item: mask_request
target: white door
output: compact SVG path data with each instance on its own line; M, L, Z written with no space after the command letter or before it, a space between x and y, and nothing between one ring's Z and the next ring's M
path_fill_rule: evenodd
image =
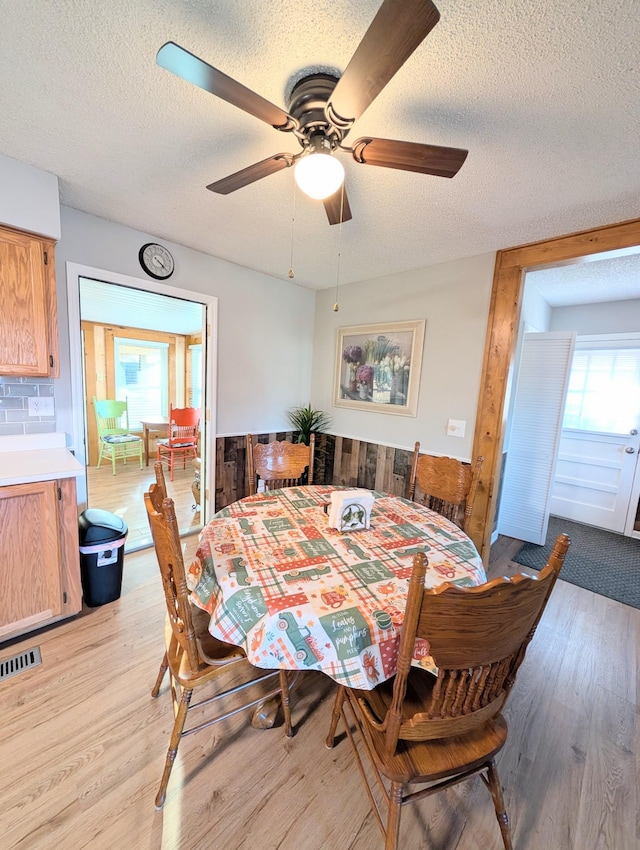
M507 455L499 509L498 532L503 535L538 544L544 544L547 532L551 492L553 484L569 377L576 335L572 332L552 332L548 333L525 333L517 379Z
M628 529L631 512L634 520L638 494L634 485L640 441L640 349L639 335L614 335L607 337L580 337L575 352L551 506L551 514L619 533L632 533L633 523Z

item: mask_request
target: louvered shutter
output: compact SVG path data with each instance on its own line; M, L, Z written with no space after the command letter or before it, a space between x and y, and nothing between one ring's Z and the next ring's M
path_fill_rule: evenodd
M544 544L547 532L550 496L554 478L563 417L576 334L572 332L525 333L520 361L500 505L498 528L500 534L538 544Z

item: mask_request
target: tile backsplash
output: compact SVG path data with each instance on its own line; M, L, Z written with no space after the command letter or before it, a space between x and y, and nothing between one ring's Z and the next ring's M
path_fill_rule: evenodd
M0 376L0 435L30 434L56 432L56 419L55 414L51 416L29 415L29 398L49 397L53 399L54 393L53 379L49 378L17 377L13 376Z

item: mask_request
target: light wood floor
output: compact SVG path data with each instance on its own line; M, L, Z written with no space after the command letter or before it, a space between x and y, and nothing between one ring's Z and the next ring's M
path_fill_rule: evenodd
M121 850L321 850L374 850L383 847L346 740L330 751L324 747L334 687L323 675L308 673L294 703L295 738L286 741L281 727L256 732L242 714L226 730L217 726L182 741L162 813L154 810L154 799L173 717L166 688L155 701L149 695L163 650L164 604L151 550L126 556L123 598L1 652L2 657L37 643L42 649L43 665L0 684L3 731L0 741L0 845L7 850ZM639 850L638 779L640 756L638 706L640 611L559 581L520 674L506 712L511 729L507 744L498 760L517 850ZM490 850L502 847L489 795L478 779L404 809L400 845L407 850ZM495 546L490 575L520 570L508 560L514 550L502 541ZM196 537L186 539L187 558L194 548Z
M125 544L125 551L129 552L142 547L152 545L152 541L144 504L144 494L155 479L152 461L150 466L141 469L136 461L130 459L126 465L120 460L117 464L117 473L113 476L111 462L104 461L98 470L94 465L87 468L88 503L91 508L100 508L116 514L124 519L128 528L128 535ZM187 468L183 470L181 462L177 464L174 470L174 482L170 481L168 472L165 468L168 495L174 500L178 522L182 535L201 530L201 515L199 510L193 510L194 499L191 489L193 478L193 467L187 460Z

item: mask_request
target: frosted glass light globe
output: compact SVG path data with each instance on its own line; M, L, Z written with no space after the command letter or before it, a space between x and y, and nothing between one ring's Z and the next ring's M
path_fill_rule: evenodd
M312 199L324 200L336 192L344 182L344 167L331 153L315 152L301 158L295 166L295 179L300 189Z

